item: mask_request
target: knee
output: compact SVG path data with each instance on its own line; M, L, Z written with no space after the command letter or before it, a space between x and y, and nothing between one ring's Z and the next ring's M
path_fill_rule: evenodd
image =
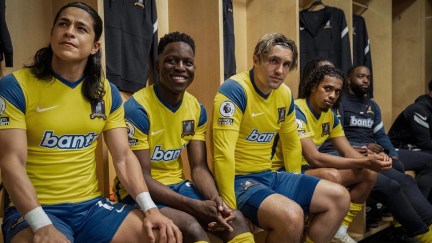
M362 179L363 182L366 183L373 185L375 185L377 178L377 173L371 170L365 169L363 169L361 173Z
M189 239L195 241L202 240L207 238L207 234L198 221L194 220L190 220L187 222L185 222L178 225L179 228L183 235L184 240L185 239Z
M277 227L284 227L282 228L291 232L303 231L304 220L304 216L303 209L298 205L293 205L289 207L286 207L280 211L280 219L282 220L276 220L277 224Z
M344 215L345 214L349 211L349 207L351 199L350 195L348 191L345 187L338 185L333 187L332 188L333 191L332 196L333 194L332 201L334 202L334 206L340 211L344 211Z
M396 195L401 192L401 185L396 181L392 179L387 183L386 191L385 189L384 194L385 192L388 196L395 195Z
M326 177L327 177L326 179L330 181L338 184L342 184L342 177L340 171L337 169L329 169L331 170L327 170L327 174Z
M324 179L325 179L335 183L342 184L342 177L340 171L338 169L334 169L333 168L326 170L323 180Z
M236 234L247 232L252 232L253 228L253 224L247 219L243 215L240 211L234 209L233 214L235 218L236 219L232 221L232 226Z

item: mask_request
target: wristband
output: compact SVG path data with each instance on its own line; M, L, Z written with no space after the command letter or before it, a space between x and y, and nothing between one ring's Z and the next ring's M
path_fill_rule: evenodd
M144 212L152 208L156 208L157 207L151 198L149 192L143 192L136 196L136 201L137 203Z
M33 231L34 232L43 227L47 225L52 224L52 222L42 208L42 207L39 206L29 211L24 217L25 219L31 227Z

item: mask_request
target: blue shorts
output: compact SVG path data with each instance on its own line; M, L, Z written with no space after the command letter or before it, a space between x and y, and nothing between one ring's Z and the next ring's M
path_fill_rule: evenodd
M279 172L265 171L263 172L255 173L246 175L236 176L235 181L235 191L237 203L237 208L256 225L260 227L258 220L258 208L264 199L273 194L280 194L287 197L300 205L306 214L309 212L310 203L316 187L320 179L318 178L302 174L295 174L287 172Z
M177 184L168 185L168 187L179 194L180 194L189 198L199 200L205 200L199 193L193 185L193 183L187 180L185 180ZM130 195L129 195L124 198L121 202L124 203L131 205L137 208L139 208L139 207L135 201ZM168 206L165 205L154 200L156 206L160 209Z
M42 206L48 216L57 230L64 234L71 242L110 242L125 218L134 207L125 204L112 202L102 197L100 197L80 203L68 203ZM30 226L23 218L15 207L11 206L6 209L2 226L3 235L5 243L10 242L13 237L22 230Z

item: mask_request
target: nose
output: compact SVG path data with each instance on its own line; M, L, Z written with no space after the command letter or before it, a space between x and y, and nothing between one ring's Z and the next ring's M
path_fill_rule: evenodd
M185 70L185 65L183 61L180 61L176 64L178 65L175 65L176 70L180 70L181 71Z
M74 36L74 28L72 24L68 26L65 32L65 35L70 37L73 36Z
M333 91L329 93L329 99L334 100L336 99L337 95L335 91Z
M281 65L277 65L275 68L275 72L279 74L283 73L283 64L279 64Z
M369 84L370 80L370 78L369 77L365 77L363 80L364 85L365 84Z

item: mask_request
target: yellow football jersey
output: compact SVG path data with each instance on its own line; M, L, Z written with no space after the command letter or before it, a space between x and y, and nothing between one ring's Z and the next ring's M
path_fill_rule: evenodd
M186 147L191 140L196 140L205 141L205 136L207 125L207 115L204 106L198 102L196 98L186 91L181 102L178 106L174 107L170 105L160 96L157 85L151 85L135 93L125 104L125 114L129 137L129 144L132 150L140 150L149 149L151 158L151 172L152 178L166 185L177 184L185 179L183 175L181 153ZM122 186L116 177L114 185L114 190L119 199L122 199L128 195L126 190Z
M321 112L321 114L315 114L310 107L308 99L295 99L296 109L297 125L298 131L298 135L300 139L304 138L309 137L313 140L316 145L318 149L326 140L331 138L345 136L343 129L339 120L334 112L330 109L325 112ZM276 170L284 166L282 162L283 157L279 149L277 147L275 155L273 159L273 170ZM308 165L307 161L303 157L302 161L302 165ZM277 145L279 148L280 144Z
M40 80L33 76L29 69L22 69L4 77L0 81L0 115L0 129L25 129L27 133L27 141L28 155L26 164L28 176L35 188L41 204L53 204L71 202L80 202L100 196L96 174L95 150L98 136L105 130L120 127L125 127L124 112L120 95L117 89L106 80L104 82L106 92L101 102L91 103L85 100L81 91L82 79L72 83L55 74L51 81Z
M266 96L255 86L253 79L253 69L249 72L244 72L233 76L221 86L215 98L213 114L213 148L216 180L220 194L231 207L235 208L234 179L235 175L241 175L271 170L272 146L277 133L288 142L284 148L286 162L300 163L301 155L301 148L297 134L293 99L290 89L284 84Z

